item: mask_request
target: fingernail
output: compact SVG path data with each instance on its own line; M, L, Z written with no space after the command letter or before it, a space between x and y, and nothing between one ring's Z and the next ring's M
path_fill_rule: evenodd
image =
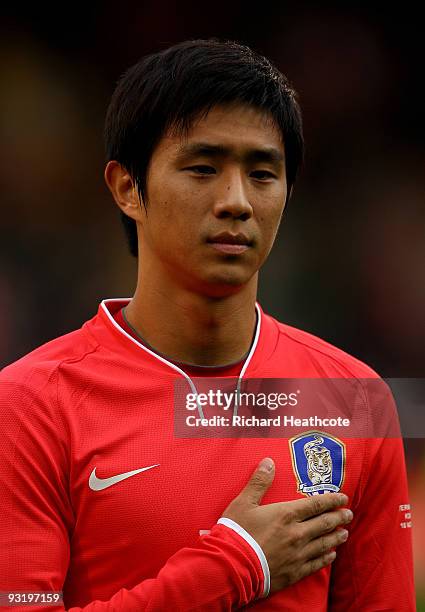
M351 521L353 518L353 514L351 510L347 509L345 510L344 511L344 517L347 521Z
M348 502L348 497L344 494L340 494L339 496L339 500L341 501L343 505L346 505Z
M260 462L259 467L259 471L262 471L268 473L272 472L273 468L274 468L274 464L273 460L269 458L265 458Z
M336 553L337 552L333 551L326 555L326 559L328 563L329 562L333 561L336 557Z
M347 530L343 529L342 531L341 529L341 534L340 536L342 541L346 541L348 539L349 533Z

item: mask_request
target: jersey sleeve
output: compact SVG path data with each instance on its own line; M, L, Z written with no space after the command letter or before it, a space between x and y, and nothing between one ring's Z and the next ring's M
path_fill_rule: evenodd
M366 393L370 418L368 426L369 437L364 440L365 452L363 474L357 499L350 500L354 515L354 519L348 528L349 536L347 543L337 549L337 557L332 567L329 606L330 612L384 611L411 612L416 610L414 589L411 532L411 519L403 443L400 432L397 413L391 393L383 381L368 381Z
M54 409L56 384L54 372L40 381L36 373L23 385L0 373L0 489L1 509L0 532L0 592L62 592L70 561L70 538L75 521L69 491L70 452L66 423ZM228 526L216 523L207 535L201 536L195 546L181 549L169 558L155 578L143 579L132 589L121 589L108 601L93 601L81 608L71 607L72 611L134 610L161 611L170 609L215 611L238 609L264 594L264 573L258 554L245 538ZM65 610L65 604L60 606L48 606L48 610ZM26 610L41 610L40 606L25 605Z
M183 548L172 556L163 567L155 578L145 580L131 590L121 589L107 602L95 601L82 608L71 607L68 612L98 612L117 610L160 612L166 610L175 610L215 612L241 608L260 596L263 591L263 581L261 569L248 544L234 531L223 525L216 524L211 530L210 534L201 537L196 548Z

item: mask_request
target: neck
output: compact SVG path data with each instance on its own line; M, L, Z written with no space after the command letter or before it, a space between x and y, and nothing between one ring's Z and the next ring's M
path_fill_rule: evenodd
M253 339L256 319L255 306L257 287L257 274L248 284L232 295L218 298L198 294L188 290L167 285L144 283L140 277L134 296L125 310L127 319L132 326L151 346L171 360L202 365L217 366L229 364L239 360L248 352Z

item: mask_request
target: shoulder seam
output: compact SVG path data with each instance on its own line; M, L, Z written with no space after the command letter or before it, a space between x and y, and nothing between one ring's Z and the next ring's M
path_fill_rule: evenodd
M318 353L327 357L333 361L345 366L347 370L351 372L351 368L341 359L339 359L335 356L330 354L324 350L311 345L306 342L289 335L286 331L282 329L278 326L279 335L280 334L284 335L292 341L302 345ZM344 351L335 347L335 349L341 351L347 355L351 359L358 363L359 365L372 370L372 368L355 357ZM357 375L353 373L353 378L359 379L361 378Z
M59 361L55 369L59 369L63 364L79 363L78 362L83 360L86 357L91 354L96 352L99 348L100 346L99 342L95 347L92 347L88 350L87 350L82 354L78 356L74 357L66 358Z
M48 377L46 384L48 384L51 378L56 375L63 364L72 363L77 363L82 360L87 356L97 351L100 345L95 346L97 347L92 347L79 356L67 358L59 360L52 366L49 372ZM30 368L26 376L22 379L21 383L24 387L28 383L34 368Z

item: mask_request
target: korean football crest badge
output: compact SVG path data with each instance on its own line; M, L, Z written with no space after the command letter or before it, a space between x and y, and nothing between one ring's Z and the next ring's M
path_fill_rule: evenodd
M343 442L331 435L313 431L296 436L289 441L294 472L298 482L298 490L308 496L332 492L338 492L341 488L343 483L345 470L345 446Z

